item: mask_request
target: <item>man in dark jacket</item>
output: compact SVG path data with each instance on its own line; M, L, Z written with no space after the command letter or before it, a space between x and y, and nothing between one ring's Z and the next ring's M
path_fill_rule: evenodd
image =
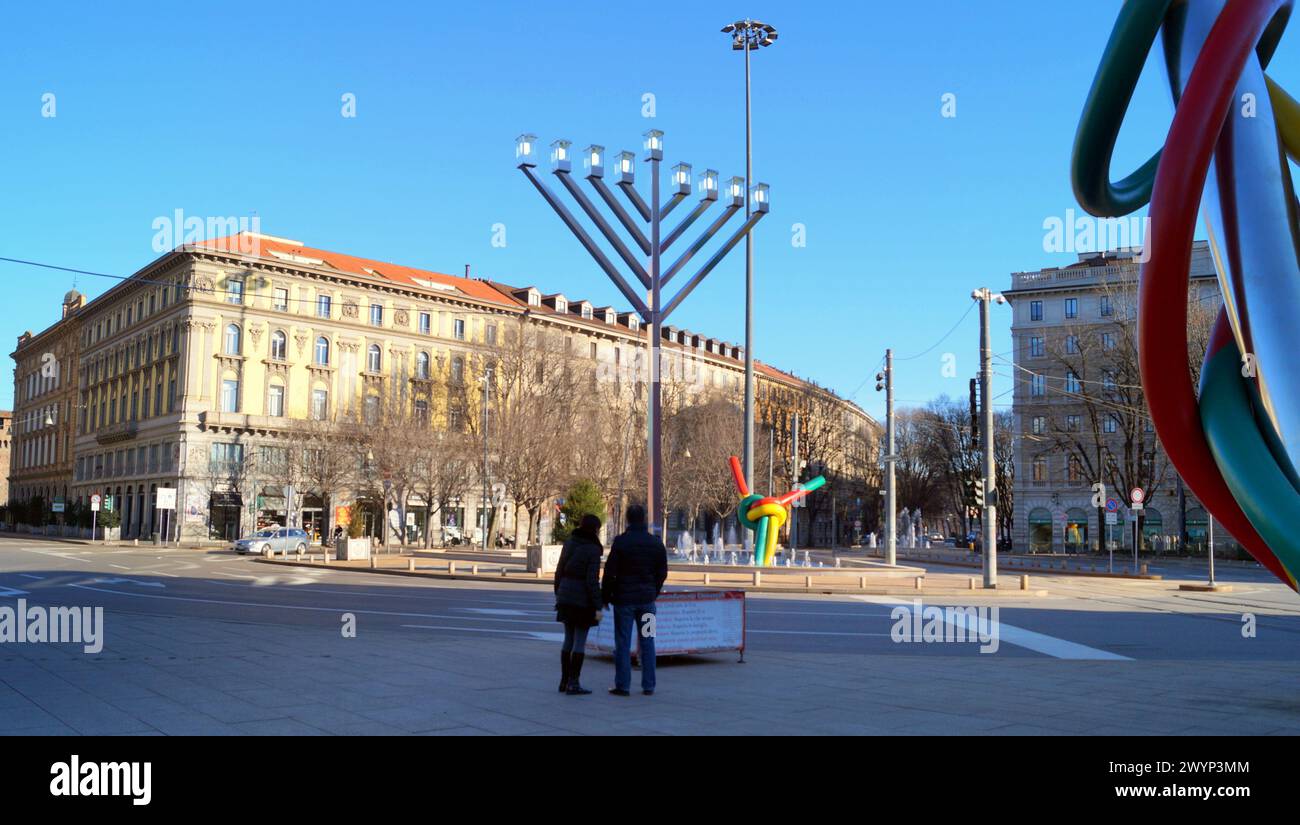
M621 696L630 696L631 674L631 630L636 627L642 673L642 694L652 695L655 689L655 602L667 577L667 553L663 542L648 530L645 508L633 504L627 511L627 530L615 539L605 566L602 593L604 603L613 605L614 618L616 683L609 693Z

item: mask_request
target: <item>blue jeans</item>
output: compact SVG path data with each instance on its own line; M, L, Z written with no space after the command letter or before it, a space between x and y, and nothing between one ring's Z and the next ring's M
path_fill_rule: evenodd
M615 646L615 686L622 690L629 690L631 683L631 637L635 625L642 674L641 685L643 690L655 690L655 661L654 616L656 612L655 602L638 605L613 605Z

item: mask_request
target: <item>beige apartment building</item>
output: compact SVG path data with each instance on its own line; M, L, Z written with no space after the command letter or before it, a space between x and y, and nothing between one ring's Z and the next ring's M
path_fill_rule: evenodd
M1013 408L1017 432L1013 545L1032 552L1085 552L1106 548L1103 540L1131 552L1139 516L1143 550L1169 550L1186 541L1192 548L1204 548L1209 532L1209 516L1191 492L1183 486L1154 433L1142 396L1136 356L1136 291L1140 251L1130 249L1106 253L1084 253L1071 265L1012 274L1012 288L1004 293L1012 308L1013 361L995 362L995 369L1014 378ZM1190 340L1204 342L1222 301L1206 242L1196 242L1193 253L1189 294ZM1104 484L1106 497L1120 504L1112 517L1092 505L1097 482ZM1147 499L1140 513L1128 507L1130 487L1142 486ZM1216 524L1216 549L1225 549L1236 543ZM1189 356L1193 370L1199 367L1202 350Z
M10 463L15 496L64 495L81 507L95 494L113 496L125 538L151 536L163 530L164 514L156 508L158 488L177 489L177 511L165 513L168 535L185 540L229 539L266 524L295 523L318 535L346 513L365 518L367 532L379 532L380 506L359 489L331 502L305 482L288 491L277 461L295 428L348 416L384 397L397 396L430 413L433 429L460 430L476 408L455 399L430 397L442 388L471 386L474 365L499 350L507 324L545 330L567 341L568 351L601 363L639 362L647 340L635 314L531 287L449 275L308 247L298 241L247 233L188 246L167 253L89 303L65 304L62 319L37 336L24 336L16 353L16 418L40 407L14 441L16 457L24 437L49 437L49 445L25 454L49 460L49 479L38 482L15 457ZM739 391L743 375L743 352L735 344L670 327L662 345L688 363L697 384ZM837 462L874 473L877 424L855 405L835 398L835 414L846 418L854 434ZM48 387L31 378L41 354L56 340L68 362L62 382ZM435 525L483 525L486 515L482 495L467 495ZM763 365L758 388L764 398L812 387L794 376ZM57 394L57 435L40 428ZM258 467L236 483L225 470L236 465ZM498 513L512 524L520 514L507 499ZM429 504L415 497L406 503L416 515Z
M60 321L35 336L29 330L19 336L16 349L11 355L14 361L14 408L7 436L8 501L30 501L38 498L45 509L60 509L66 505L71 489L75 437L74 422L78 402L79 334L81 313L86 298L72 289L63 297Z

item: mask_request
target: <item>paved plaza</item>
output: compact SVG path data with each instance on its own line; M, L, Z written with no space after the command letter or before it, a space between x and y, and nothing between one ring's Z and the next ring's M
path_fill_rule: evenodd
M997 653L982 654L969 643L904 644L892 641L890 611L902 596L750 596L745 663L728 653L662 661L656 696L619 698L604 694L614 675L609 658L592 656L582 678L596 694L571 698L556 693L558 636L549 589L534 585L420 580L360 572L277 567L222 551L100 547L13 537L0 539L0 604L103 606L105 647L93 656L72 645L0 644L0 733L11 734L954 734L1300 734L1300 705L1293 688L1300 671L1300 614L1292 593L1260 576L1239 574L1231 593L1179 593L1175 581L1144 582L1052 577L1046 598L996 600L978 593L949 604L999 605L1002 643ZM356 638L344 638L340 630L345 612L356 617ZM1252 614L1255 636L1243 637L1243 614Z

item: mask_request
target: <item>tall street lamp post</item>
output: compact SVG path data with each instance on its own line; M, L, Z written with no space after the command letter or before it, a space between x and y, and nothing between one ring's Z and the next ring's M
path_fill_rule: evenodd
M753 342L753 239L747 232L745 238L746 268L745 285L745 353L743 470L747 484L753 488L753 429L755 396ZM773 45L778 36L776 29L771 25L747 18L724 26L721 31L731 36L733 51L744 51L745 102L745 140L746 180L752 180L752 138L750 52L757 49ZM747 193L745 205L747 219L751 214L751 202Z
M616 184L635 213L630 213L605 181L606 148L594 144L583 150L586 179L645 258L639 258L572 177L571 141L557 140L551 144L552 172L648 294L644 301L618 268L537 173L537 137L527 133L516 139L516 164L648 326L650 352L649 401L647 414L648 480L647 508L653 531L662 536L661 369L662 325L670 315L769 210L769 187L760 183L747 189L748 179L733 176L720 191L718 172L706 169L699 182L700 201L668 234L661 234L661 222L693 191L691 166L682 162L672 167L672 194L665 202L660 199L660 167L663 157L663 132L651 129L644 134L644 161L650 165L650 196L648 202L635 188L635 155L625 150L614 157ZM665 304L660 290L692 260L751 196L756 210ZM662 256L721 195L727 206L718 218L666 268L661 267Z

